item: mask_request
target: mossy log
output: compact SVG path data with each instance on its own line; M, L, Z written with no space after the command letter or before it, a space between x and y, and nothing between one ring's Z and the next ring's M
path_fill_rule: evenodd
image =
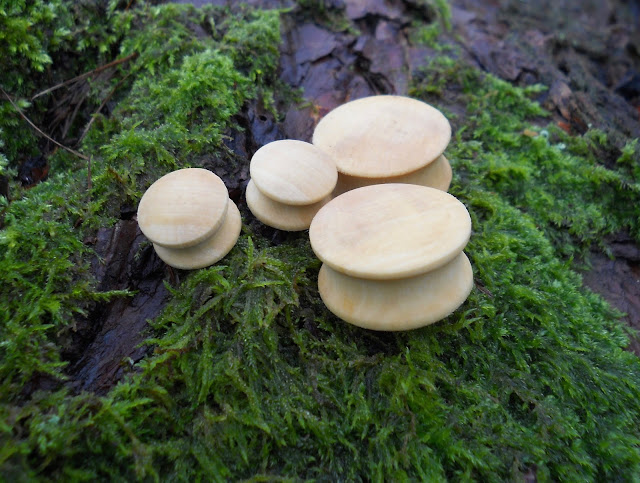
M249 2L249 6L150 5L145 2L89 2L84 10L66 1L17 3L0 1L0 32L8 32L0 51L13 68L0 73L0 82L38 126L46 126L61 107L47 95L27 103L36 92L135 52L137 57L85 85L64 87L84 96L64 139L61 129L51 133L90 157L91 163L38 141L8 102L0 102L0 179L10 180L0 199L0 467L1 480L63 480L425 480L630 480L640 474L640 358L629 349L629 333L621 314L583 284L577 261L592 252L616 255L635 275L640 234L640 172L635 92L614 58L628 62L630 75L637 66L633 36L622 38L634 14L632 2L545 2L532 13L523 2L505 2L499 9L463 0L352 2ZM351 98L384 93L407 94L443 109L453 126L453 139L446 153L454 172L450 191L470 210L473 232L466 251L474 270L474 289L461 308L441 322L412 332L379 333L344 324L324 307L317 292L318 262L305 232L287 234L265 227L252 217L243 198L251 155L269 141L285 138L309 140L315 123L329 110ZM208 168L223 178L242 214L243 232L236 247L216 266L191 272L168 269L136 227L135 210L143 191L164 173L187 166ZM19 181L20 153L47 155L49 178L26 190ZM587 34L570 43L574 23L562 24L560 10L574 13ZM612 19L611 36L597 37L601 19ZM593 63L612 79L606 85L593 72Z

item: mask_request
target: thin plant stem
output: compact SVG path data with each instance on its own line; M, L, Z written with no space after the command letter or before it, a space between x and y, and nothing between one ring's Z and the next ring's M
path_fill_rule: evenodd
M90 71L68 80L58 84L38 93L30 99L33 100L60 88L73 83L87 78L102 71L120 64L128 61L137 57L139 53L135 52L123 58L115 60Z
M0 90L11 104L18 114L35 130L41 135L59 147L64 149L82 159L89 161L88 157L77 151L58 142L45 133L34 124L22 111L15 103L6 91L0 86Z

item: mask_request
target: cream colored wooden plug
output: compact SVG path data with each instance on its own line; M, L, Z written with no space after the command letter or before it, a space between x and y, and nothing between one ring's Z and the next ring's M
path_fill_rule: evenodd
M451 168L447 159L442 155L450 140L451 134L450 124L440 111L422 101L402 96L372 96L345 103L328 113L316 126L313 136L313 144L325 151L335 159L339 175L339 180L333 195L337 196L351 189L373 184L390 183L408 183L434 187L447 192L451 181Z
M452 180L452 169L446 157L443 154L434 161L426 166L411 173L405 175L390 177L368 178L358 177L347 175L340 173L337 184L332 194L334 198L348 191L358 188L375 184L386 184L395 183L414 184L428 187L432 187L446 192L449 188Z
M424 273L443 265L459 254L470 239L471 221L466 207L451 194L432 188L407 184L384 184L369 186L350 191L334 199L320 210L315 217L310 228L311 245L318 258L335 270L356 277L382 280L403 278Z
M342 319L355 325L376 330L404 330L416 328L439 320L455 310L467 297L471 289L473 278L470 264L462 252L470 237L471 223L469 213L461 202L449 194L435 188L406 184L383 184L357 188L334 199L322 208L313 220L310 229L311 246L318 258L324 262L319 278L319 292L327 307Z
M393 280L370 280L348 276L332 269L326 264L322 265L318 278L319 292L324 303L337 316L350 323L367 329L389 331L408 330L421 327L438 321L449 315L465 301L473 286L473 272L468 258L462 252L450 262L434 270L421 275Z
M205 169L197 168L187 168L168 173L150 186L141 199L138 208L138 223L143 234L153 242L155 250L161 259L173 267L183 269L193 269L206 267L216 262L226 255L234 246L240 234L241 222L240 214L234 203L229 199L227 190L222 180L215 174Z
M259 149L252 158L250 166L251 180L247 186L246 195L247 204L254 216L266 225L289 231L299 231L308 229L315 213L330 200L330 195L337 182L337 172L334 161L325 153L309 143L295 140L283 140L270 143Z

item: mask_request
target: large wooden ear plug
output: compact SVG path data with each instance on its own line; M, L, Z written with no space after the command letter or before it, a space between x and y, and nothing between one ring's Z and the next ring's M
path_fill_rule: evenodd
M417 184L448 191L452 177L452 171L447 159L442 155L450 140L451 130L449 122L439 110L423 102L403 96L371 96L346 103L329 112L316 126L313 136L313 144L326 152L335 159L339 174L338 183L333 193L334 197L353 189L374 184L393 183Z
M233 248L239 236L241 228L241 217L236 205L230 200L224 182L215 174L205 169L197 168L188 168L172 172L162 177L150 186L140 201L138 209L138 221L141 231L152 242L159 257L169 265L181 269L194 269L209 266L221 259Z
M334 161L326 154L311 144L295 140L282 140L270 143L260 148L252 158L250 166L251 180L247 186L246 195L247 204L254 216L266 225L286 231L301 231L309 228L311 221L319 209L330 200L330 195L337 182L337 172Z
M314 218L310 228L311 246L318 258L324 262L319 275L319 293L326 306L334 313L345 321L364 328L390 331L411 329L430 324L447 316L467 299L473 284L473 273L468 260L462 251L470 238L471 220L465 206L454 197L443 191L423 186L406 184L382 184L359 188L341 195L324 206Z

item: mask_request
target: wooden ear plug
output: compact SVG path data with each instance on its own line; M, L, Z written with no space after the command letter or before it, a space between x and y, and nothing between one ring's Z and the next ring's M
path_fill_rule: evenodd
M138 221L141 231L153 244L158 256L170 266L181 269L196 269L211 265L223 258L233 247L237 241L241 230L241 218L237 207L229 198L224 182L215 174L205 169L197 168L188 168L172 172L162 177L150 186L141 199L138 208Z
M299 231L308 229L313 218L320 208L330 200L330 195L337 182L337 172L334 161L326 154L311 144L295 140L282 140L270 143L260 148L252 158L250 166L251 180L247 186L246 195L247 204L254 216L266 225L286 231Z
M374 184L393 183L405 183L433 187L444 191L448 190L452 177L452 171L448 160L442 155L451 138L451 127L444 115L434 107L415 99L399 96L383 95L363 98L343 104L330 112L317 124L313 136L313 144L329 154L335 160L339 174L338 183L333 193L334 197L353 189Z
M470 263L462 251L469 239L471 230L470 216L463 204L454 197L440 190L423 186L406 184L382 184L359 188L341 195L324 206L314 218L310 228L310 239L313 252L324 262L319 275L319 293L326 306L335 314L344 320L358 326L375 330L407 330L430 324L449 315L469 296L473 283L473 275Z

